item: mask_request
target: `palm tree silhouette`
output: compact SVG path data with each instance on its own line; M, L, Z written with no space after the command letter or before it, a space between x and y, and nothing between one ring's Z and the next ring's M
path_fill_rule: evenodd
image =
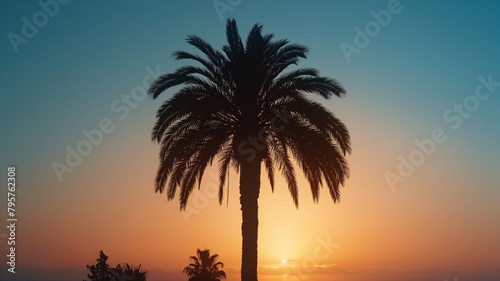
M225 279L227 274L222 270L223 266L223 262L215 262L219 254L210 255L210 250L203 250L197 249L197 256L190 256L191 263L182 270L188 277L190 281L219 281L223 278Z
M142 281L146 281L147 270L142 272L140 271L141 267L141 265L137 266L132 266L127 263L123 265L118 264L116 268L114 270L115 280L121 280Z
M305 94L314 93L327 99L334 95L342 98L346 92L336 80L320 76L315 68L304 68L283 72L290 66L298 63L299 58L306 58L307 48L284 40L273 41L274 34L261 35L262 25L256 24L251 30L244 46L240 37L235 20L228 19L226 26L227 44L219 52L201 38L192 35L187 37L187 42L201 51L207 58L181 51L173 52L175 60L188 59L198 62L201 66L184 66L171 73L162 75L153 82L148 92L155 100L163 91L178 85L183 86L158 109L155 126L152 131L152 140L160 144L160 161L155 182L155 191L162 193L166 190L168 200L172 200L180 186L180 210L185 210L189 196L198 181L198 189L206 167L217 156L219 169L219 203L222 203L224 186L229 165L239 172L240 178L239 186L242 215L242 258L241 275L242 281L257 281L258 200L260 189L261 163L265 167L273 192L275 169L279 170L286 180L294 203L298 208L298 189L292 157L297 161L310 184L314 202L319 199L319 188L325 183L335 204L340 198L339 186L344 184L349 172L344 156L351 151L349 134L344 124L322 105L307 98Z

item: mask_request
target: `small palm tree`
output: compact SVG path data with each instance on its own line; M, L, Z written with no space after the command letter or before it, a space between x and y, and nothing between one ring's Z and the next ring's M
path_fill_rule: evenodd
M197 256L190 256L191 263L182 270L188 277L190 281L219 281L223 278L226 279L226 274L222 269L224 265L222 262L215 262L219 254L210 255L210 250L203 250L197 249Z
M258 201L260 190L261 166L265 167L273 192L275 172L280 172L286 180L294 203L298 208L298 186L292 158L296 160L309 182L314 202L319 199L320 187L326 186L335 204L340 198L340 186L344 184L349 172L348 166L344 156L351 151L349 133L344 124L322 105L305 96L312 93L327 99L333 96L342 97L346 94L344 89L335 79L319 76L317 69L303 68L285 72L289 66L298 64L299 58L306 58L307 48L301 45L289 44L287 40L273 40L274 34L261 35L262 25L253 26L244 45L240 37L235 20L228 19L226 27L227 44L219 51L198 36L188 36L187 42L200 50L207 58L182 51L174 52L176 60L189 59L198 62L201 66L185 66L156 78L148 92L155 99L170 87L181 86L179 90L159 108L151 140L160 143L160 161L155 182L155 192L166 192L168 200L172 200L180 187L180 209L185 210L189 197L195 186L199 188L205 169L217 157L219 166L219 203L222 203L224 185L230 164L240 175L239 189L242 218L242 254L241 281L257 281Z
M143 272L140 271L141 265L137 266L132 266L127 263L126 262L123 266L119 264L117 266L114 270L115 270L115 279L117 280L121 280L142 281L146 281L146 277L147 271L143 271Z

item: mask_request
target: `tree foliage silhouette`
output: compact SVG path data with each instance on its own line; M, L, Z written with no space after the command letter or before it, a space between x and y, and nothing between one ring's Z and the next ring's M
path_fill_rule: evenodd
M188 281L219 281L223 278L226 279L226 274L222 269L224 266L222 262L216 262L219 254L210 255L210 250L203 250L197 249L197 256L190 256L191 263L182 270L188 277Z
M141 269L141 265L137 266L133 266L128 264L129 263L126 263L123 265L118 264L114 269L114 273L118 276L122 277L121 280L140 281L146 281L146 279L147 271L145 271L141 272L140 267ZM116 276L114 277L118 279Z
M107 263L108 257L104 253L102 249L99 253L99 258L95 260L97 261L96 265L86 265L87 269L91 272L87 276L90 280L95 281L111 281L113 277L110 266Z
M114 268L111 268L107 263L108 257L104 253L102 249L99 253L99 258L95 260L98 262L94 265L88 265L86 266L90 273L86 276L92 281L114 281L118 280L141 281L146 281L147 272L140 272L141 265L137 266L132 266L127 263L126 262L123 266L119 264Z
M349 172L344 156L351 151L349 133L344 124L322 105L306 97L307 94L314 93L328 100L331 96L343 97L346 91L335 79L319 76L318 70L311 68L301 68L285 72L289 66L298 64L299 58L305 58L308 50L305 46L290 43L286 40L273 40L274 34L261 35L262 25L257 24L253 26L244 45L240 37L235 20L228 19L226 26L227 43L220 52L198 36L187 36L187 42L201 51L206 58L183 51L174 52L173 58L193 60L202 66L184 66L171 73L162 75L153 82L149 90L150 95L154 100L164 91L175 86L181 86L179 90L159 108L152 132L152 141L160 143L160 161L155 182L155 192L166 192L168 200L172 200L180 187L180 209L185 210L189 197L195 186L200 186L205 169L217 158L219 169L219 203L223 198L223 187L226 180L228 167L232 166L240 175L239 189L242 214L242 262L241 273L242 281L257 281L257 272L258 203L262 162L273 191L275 174L277 169L286 180L294 203L298 208L298 187L292 157L298 163L310 185L314 202L319 199L319 190L325 183L334 202L340 199L340 186L344 184Z

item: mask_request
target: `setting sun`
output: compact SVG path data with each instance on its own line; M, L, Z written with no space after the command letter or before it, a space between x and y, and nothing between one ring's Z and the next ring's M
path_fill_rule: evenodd
M281 262L283 263L287 263L287 260L286 259L282 259Z

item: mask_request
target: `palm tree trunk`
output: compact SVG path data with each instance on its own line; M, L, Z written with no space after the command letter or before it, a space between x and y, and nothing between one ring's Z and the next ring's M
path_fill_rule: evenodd
M252 162L242 161L241 165L240 184L240 201L242 213L242 255L241 278L242 281L257 281L257 261L258 257L257 253L258 233L258 200L260 188L260 179L261 167L260 162L255 158Z

